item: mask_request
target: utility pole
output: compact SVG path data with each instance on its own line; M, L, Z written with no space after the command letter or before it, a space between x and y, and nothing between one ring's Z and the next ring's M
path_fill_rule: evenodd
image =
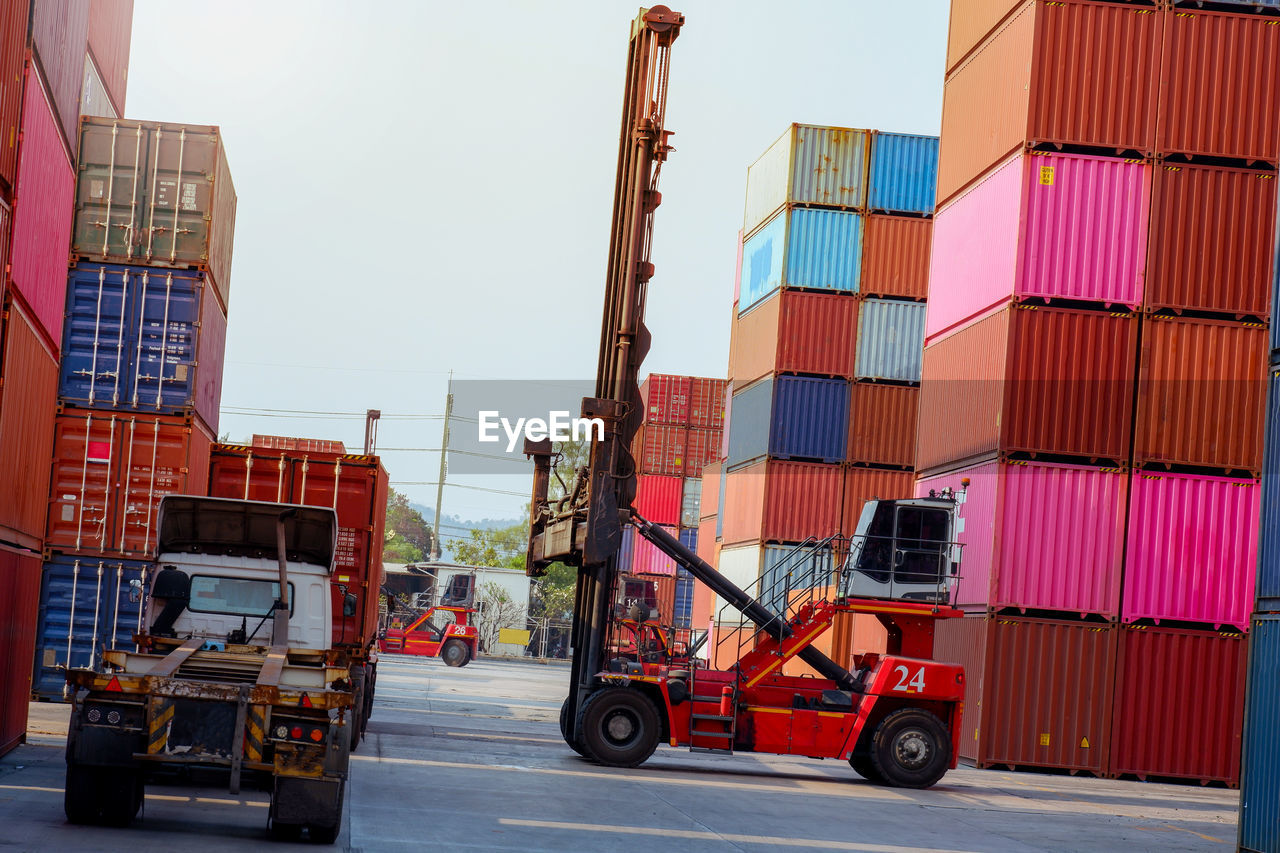
M433 536L432 559L438 562L441 557L441 511L444 488L447 470L447 456L450 434L450 421L453 404L453 397L451 389L452 381L452 371L450 371L448 385L441 443L439 473L437 485L437 490Z

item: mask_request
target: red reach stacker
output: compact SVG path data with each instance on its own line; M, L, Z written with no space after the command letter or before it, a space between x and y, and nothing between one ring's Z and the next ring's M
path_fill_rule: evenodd
M420 610L411 613L393 612L390 616L390 623L379 639L379 649L384 653L397 653L440 658L450 667L463 667L475 658L479 640L478 631L474 621L477 612L474 607L475 574L456 574L451 578L448 586L441 594L439 600ZM395 608L395 596L388 595L389 606Z
M595 396L583 400L582 416L600 419L606 427L565 499L549 500L548 485L556 456L549 441L525 441L524 452L535 461L527 571L538 577L555 561L577 566L569 692L559 718L564 739L578 754L607 766L635 766L646 760L660 743L707 752L759 752L845 759L867 779L895 786L929 787L956 763L956 730L965 693L962 667L932 660L933 622L962 615L947 604L959 568L959 548L955 543L963 495L942 494L914 500L868 502L851 540L806 543L751 592L745 591L633 510L637 467L629 452L644 411L636 378L651 341L643 322L646 294L654 269L650 262L653 216L661 201L656 179L671 148L664 124L670 49L684 22L683 16L660 5L641 11L631 28L609 258ZM618 554L625 522L715 592L741 618L736 662L724 669L646 663L616 653L626 645L615 609L619 579ZM859 656L848 669L812 645L840 612L872 613L889 631L888 654ZM821 677L789 677L781 671L790 658L800 658Z

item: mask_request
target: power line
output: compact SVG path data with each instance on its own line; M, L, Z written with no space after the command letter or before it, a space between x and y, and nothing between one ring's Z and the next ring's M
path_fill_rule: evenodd
M497 489L454 483L446 483L445 485L451 488L459 488L491 493L509 495L519 497L529 497L529 493ZM390 485L397 486L434 486L439 485L439 481L391 481Z

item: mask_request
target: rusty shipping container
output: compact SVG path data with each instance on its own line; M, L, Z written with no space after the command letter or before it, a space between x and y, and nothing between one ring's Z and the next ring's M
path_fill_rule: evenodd
M944 91L938 190L939 206L1024 145L1054 144L1092 147L1100 151L1150 153L1154 150L1161 17L1154 8L1087 0L1028 0L949 75Z
M924 300L928 294L930 253L933 225L932 219L875 214L866 217L863 244L860 291L864 295Z
M729 376L735 390L776 372L849 378L854 373L860 301L841 295L795 291L780 291L731 321Z
M1223 471L1254 472L1261 470L1268 333L1262 325L1176 317L1148 316L1143 324L1133 456L1134 465L1163 464L1192 465Z
M868 131L859 129L793 124L748 168L743 233L748 239L758 227L786 206L791 204L857 209L865 205L869 136Z
M74 161L77 148L77 129L84 62L88 44L90 0L39 0L34 3L31 24L31 34L35 57L49 88L63 139L63 143Z
M1202 782L1221 782L1233 787L1239 784L1247 647L1244 634L1125 626L1120 632L1109 769L1109 775L1147 778L1183 778ZM1184 685L1188 672L1212 690L1187 692Z
M0 541L39 551L44 537L49 479L49 462L53 449L53 434L56 405L58 363L56 353L49 345L30 311L12 293L5 305L0 342Z
M1280 37L1280 26L1270 17L1182 8L1164 14L1162 73L1156 146L1159 153L1227 157L1275 164L1280 157Z
M895 470L857 466L845 466L843 476L843 487L840 531L843 536L852 536L856 531L857 523L866 502L873 499L898 499L913 497L914 476L911 471Z
M843 489L843 471L839 465L768 460L728 473L725 477L725 498L720 510L722 521L721 541L727 545L749 542L801 542L810 537L823 538L839 533L841 500Z
M0 693L0 757L25 741L38 617L38 610L41 579L41 559L38 553L0 546L0 678L4 688Z
M87 38L89 53L92 57L117 115L124 115L133 17L134 0L90 0Z
M26 40L29 22L29 4L25 2L0 3L0 195L9 198L16 183L17 155L24 86L23 74L26 52Z
M916 432L919 392L918 387L855 382L851 386L850 421L846 458L849 462L909 468L915 465Z
M46 547L63 552L146 557L154 555L160 499L167 494L205 494L213 435L199 419L170 416L137 415L91 410L65 409L55 422Z
M657 474L680 477L684 475L686 443L689 431L686 427L662 424L644 424L636 434L631 452L637 464L637 472L643 474Z
M1040 767L1103 775L1107 770L1111 739L1112 703L1117 651L1117 629L1112 625L1038 619L973 616L958 620L942 620L937 624L934 655L936 659L960 663L966 668L966 695L958 740L961 754L981 767Z
M1096 463L1122 463L1128 460L1139 318L1136 314L1021 306L1007 307L925 347L916 465L920 471L943 470L998 452L1074 459Z
M1147 309L1199 310L1264 318L1269 317L1274 259L1272 236L1276 231L1277 181L1274 172L1167 163L1155 170L1145 300Z

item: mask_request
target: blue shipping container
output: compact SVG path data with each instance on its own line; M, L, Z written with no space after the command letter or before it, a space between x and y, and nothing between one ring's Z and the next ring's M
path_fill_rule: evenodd
M1273 275L1272 308L1273 313L1280 309L1280 207L1278 207L1277 228L1275 239L1275 256L1273 262ZM1271 323L1271 336L1272 362L1280 361L1280 329L1275 321ZM1276 0L1277 5L1280 5L1280 0Z
M936 194L939 142L939 137L876 132L872 137L872 146L868 209L876 211L929 214L933 212Z
M723 536L723 525L727 478L724 475L724 471L722 471L719 481L719 486L718 501L717 505L719 508L716 517L715 537L718 542Z
M680 529L678 538L682 545L696 552L698 545L698 529L694 527Z
M675 591L674 611L673 615L674 627L681 628L692 628L692 618L694 587L695 581L692 575L682 567L678 567Z
M205 273L81 262L71 270L68 283L59 393L62 403L79 407L167 414L195 412L216 431L221 392L227 323Z
M874 298L864 300L859 312L857 350L855 377L901 382L918 383L921 379L926 313L926 304Z
M862 248L862 215L850 212L813 208L788 208L779 212L744 243L739 304L739 310L744 311L781 287L857 292L859 286Z
M618 571L621 573L630 573L632 564L635 535L634 528L629 524L623 526L622 538L622 542L620 550L618 554Z
M1280 613L1254 616L1249 637L1249 657L1244 721L1240 795L1241 806L1238 841L1241 850L1269 853L1280 849L1280 692L1275 688L1280 682Z
M833 463L842 461L845 455L850 403L850 388L847 380L781 375L757 383L733 395L727 470L767 457Z
M153 563L98 557L78 557L56 554L44 565L41 591L36 651L33 675L33 691L43 699L62 700L65 684L64 669L89 667L100 664L103 650L116 648L134 650L132 635L140 629L141 592L153 568Z
M1273 365L1269 373L1262 484L1256 592L1257 611L1280 610L1280 489L1276 476L1280 469L1280 366Z

